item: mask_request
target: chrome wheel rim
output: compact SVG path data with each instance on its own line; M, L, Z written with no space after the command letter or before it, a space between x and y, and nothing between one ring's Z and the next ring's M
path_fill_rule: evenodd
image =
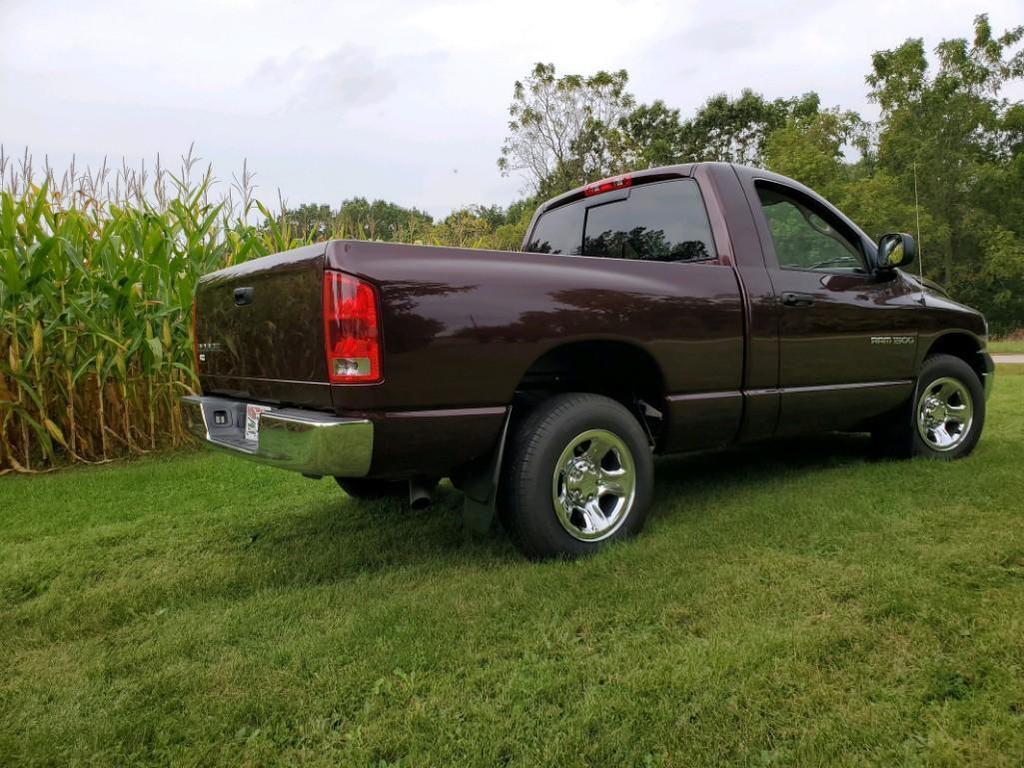
M917 406L917 425L919 434L926 444L934 450L943 452L953 450L965 440L970 431L973 421L973 400L967 386L955 378L944 377L935 380L921 391Z
M609 430L593 429L581 433L570 441L556 462L552 482L552 497L557 518L564 529L576 539L589 542L598 541L613 535L627 518L634 502L636 491L636 471L633 456L623 440Z

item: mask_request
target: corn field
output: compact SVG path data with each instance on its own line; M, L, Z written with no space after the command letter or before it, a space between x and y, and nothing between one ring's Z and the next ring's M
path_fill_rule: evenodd
M74 164L59 176L47 163L37 170L29 153L13 159L0 150L0 474L46 471L70 463L98 463L188 443L177 398L196 389L192 352L191 303L198 276L239 262L325 238L373 239L381 234L372 207L357 216L338 215L297 237L282 198L274 215L254 197L253 176L246 166L225 185L189 150L174 173L157 161L153 169L107 166L79 171ZM530 212L521 221L496 227L471 208L454 212L436 225L429 217L398 222L387 236L393 240L455 246L512 249L518 246Z
M0 442L0 473L44 471L69 462L97 463L183 444L188 439L177 404L178 397L195 389L191 345L191 302L197 278L204 273L251 258L298 245L253 196L252 176L246 168L218 199L213 192L220 187L209 167L198 173L198 159L188 153L176 174L156 164L154 170L102 167L79 174L72 165L60 178L48 166L36 175L30 155L16 160L0 152ZM249 225L248 218L261 213L264 226Z

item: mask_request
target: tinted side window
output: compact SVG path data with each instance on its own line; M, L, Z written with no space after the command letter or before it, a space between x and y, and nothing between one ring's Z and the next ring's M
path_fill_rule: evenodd
M759 183L756 186L764 215L767 221L780 267L810 270L844 270L861 271L864 263L862 254L853 233L826 209L796 193L774 185Z
M690 178L633 187L627 199L588 207L584 233L583 254L589 256L658 261L692 261L712 258L716 256L709 220L697 183Z
M525 250L531 252L576 255L581 254L583 222L583 207L578 204L570 204L545 213L538 220Z

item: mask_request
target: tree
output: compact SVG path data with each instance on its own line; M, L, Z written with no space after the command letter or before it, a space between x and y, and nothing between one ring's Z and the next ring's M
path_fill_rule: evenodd
M1011 51L1024 38L1024 27L1016 27L995 38L985 14L975 18L973 42L960 38L942 41L935 49L938 65L932 75L921 38L908 40L896 49L876 52L872 60L872 72L867 76L871 97L882 109L878 153L879 168L902 182L905 192L911 195L914 175L918 177L921 203L942 226L945 237L936 250L941 264L941 278L947 286L970 284L981 275L980 264L986 251L1014 252L1003 237L998 246L992 245L991 226L1003 219L999 209L1006 206L998 201L983 202L986 196L978 181L984 178L1005 186L1013 164L1005 162L1014 157L1016 114L1019 107L998 96L1007 82L1024 77L1024 50ZM1007 231L1013 237L1021 237L1019 218Z
M763 143L763 163L767 168L801 182L829 198L838 196L849 175L845 160L845 150L855 145L863 152L869 148L865 124L857 113L833 108L808 114L793 114L785 124L770 134Z
M681 119L679 110L668 107L660 100L638 106L609 124L595 119L588 121L575 144L577 158L588 179L636 169L707 160L763 166L766 141L774 132L790 123L798 130L807 130L815 118L823 129L835 131L839 126L826 126L827 118L820 118L820 99L814 92L790 99L769 100L746 88L736 99L722 94L711 97L690 119ZM841 113L836 110L833 121L849 121L851 113Z
M326 238L330 231L334 214L327 204L302 204L297 208L284 210L283 217L289 226L292 236L299 240L317 240Z
M768 101L761 95L745 88L738 98L732 99L725 94L719 94L709 98L693 117L683 123L680 144L680 162L707 161L733 162L748 165L761 165L766 140L776 130L784 126L788 120L803 119L819 113L820 100L817 94L812 92L793 98Z
M649 105L641 104L609 125L594 119L588 122L576 143L576 149L590 178L602 177L631 170L653 167L681 162L683 133L679 110L667 107L660 99Z
M414 240L428 232L433 222L432 216L415 208L409 208L381 200L376 200L371 203L361 197L344 200L335 217L335 229L341 237L361 239L407 242Z
M518 171L524 172L533 191L545 196L584 183L587 179L586 158L581 155L580 137L595 125L613 125L634 106L635 100L626 90L628 76L625 70L610 73L602 71L587 77L572 74L558 77L553 64L537 63L525 81L516 81L510 108L509 135L502 146L498 166L503 175Z

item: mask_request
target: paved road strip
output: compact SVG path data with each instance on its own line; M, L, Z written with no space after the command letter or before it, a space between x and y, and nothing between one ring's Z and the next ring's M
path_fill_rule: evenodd
M996 354L992 356L995 363L1000 364L1024 364L1024 354Z

